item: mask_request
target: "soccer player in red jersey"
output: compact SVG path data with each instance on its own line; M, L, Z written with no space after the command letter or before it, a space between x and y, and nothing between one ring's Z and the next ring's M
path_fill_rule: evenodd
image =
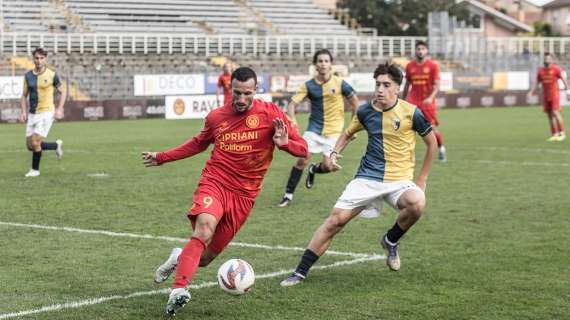
M439 65L434 61L428 58L428 47L426 42L422 41L417 41L415 47L415 60L408 63L405 69L406 75L406 82L403 91L403 99L419 107L425 117L432 125L433 130L436 137L439 151L439 160L443 162L447 161L446 150L443 141L442 135L437 128L438 123L437 114L437 108L435 98L439 90L440 76Z
M146 167L155 166L193 156L207 149L210 144L214 145L212 153L204 168L197 188L193 196L193 205L188 214L193 230L192 237L182 250L174 249L167 261L156 270L155 282L164 282L175 269L176 274L166 308L167 314L173 315L190 300L190 295L186 289L198 267L205 267L219 255L230 242L248 218L260 189L263 178L272 160L275 147L287 152L296 157L306 157L308 152L307 144L294 128L278 106L254 98L257 82L256 74L251 68L243 67L235 70L231 76L232 103L213 110L206 117L204 127L198 135L179 146L164 152L143 152L142 157Z
M549 53L544 53L544 66L539 69L535 83L528 94L529 96L535 94L538 84L542 84L543 92L543 109L548 118L552 136L546 140L549 141L562 141L566 138L563 121L561 113L558 79L562 81L565 87L568 98L570 100L570 92L567 81L563 76L560 67L553 63L553 56Z
M230 103L232 95L231 92L231 78L232 70L230 62L226 62L223 67L223 73L219 76L217 84L216 93L216 97L218 105L222 105L219 100L220 90L221 89L223 90L224 100L223 104Z

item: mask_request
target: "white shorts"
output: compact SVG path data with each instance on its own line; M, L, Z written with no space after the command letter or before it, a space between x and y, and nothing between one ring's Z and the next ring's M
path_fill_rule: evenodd
M322 136L310 131L306 131L303 135L304 140L307 142L308 146L309 152L317 154L321 153L329 158L331 152L333 149L339 137L328 137Z
M399 210L397 204L400 197L405 191L413 189L423 193L423 191L412 181L381 182L374 180L359 178L355 178L347 185L343 193L337 201L334 207L344 209L352 209L360 207L366 207L359 215L365 218L374 218L379 216L383 206L383 201L385 201L396 210Z
M26 129L26 137L33 136L31 135L35 134L39 135L45 138L47 137L54 120L54 112L44 112L35 114L29 113L28 118Z

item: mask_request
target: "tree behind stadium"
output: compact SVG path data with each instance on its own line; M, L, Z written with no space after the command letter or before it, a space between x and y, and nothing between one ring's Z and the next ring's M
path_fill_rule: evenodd
M464 7L460 5L456 5L454 0L432 0L428 1L422 0L339 0L336 6L340 9L348 9L350 15L358 21L362 26L367 27L376 28L379 35L398 36L427 36L428 13L434 11L447 11L452 15L465 19L468 15Z

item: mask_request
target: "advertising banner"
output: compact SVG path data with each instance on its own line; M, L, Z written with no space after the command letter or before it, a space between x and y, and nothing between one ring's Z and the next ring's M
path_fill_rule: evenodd
M373 77L373 73L351 73L348 77L344 79L348 84L350 84L357 93L370 93L375 91L375 81Z
M134 96L161 96L170 95L193 94L205 94L205 74L164 74L160 75L134 75Z
M18 99L22 96L23 90L23 82L24 78L22 77L0 76L0 99Z
M205 118L209 112L219 107L217 102L216 95L194 95L190 96L169 96L165 97L165 119L198 119ZM265 94L259 94L255 97L270 102L272 101L271 95Z

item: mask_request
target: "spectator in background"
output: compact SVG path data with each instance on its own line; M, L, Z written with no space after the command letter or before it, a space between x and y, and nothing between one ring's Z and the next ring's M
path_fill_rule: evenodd
M217 84L216 93L217 104L222 105L219 100L220 90L221 89L223 90L224 98L223 103L224 105L231 101L231 81L232 67L230 62L226 62L223 67L223 73L219 76Z

